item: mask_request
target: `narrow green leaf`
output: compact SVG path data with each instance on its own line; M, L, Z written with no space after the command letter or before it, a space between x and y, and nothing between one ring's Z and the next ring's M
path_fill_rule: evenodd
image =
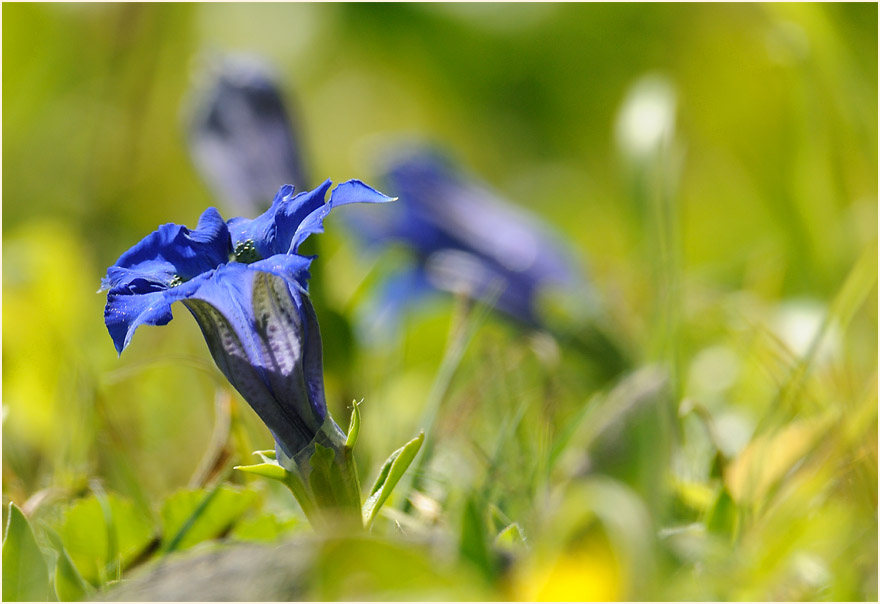
M362 509L365 528L370 528L378 512L410 465L424 442L424 432L421 432L418 436L399 449L392 453L381 469L378 477L372 488L369 496L364 504Z
M360 402L356 401L353 401L353 408L347 438L344 446L349 449L353 449L358 437L361 419L359 408Z
M303 483L299 477L282 466L276 461L276 452L272 449L262 451L255 451L254 454L260 456L264 463L246 466L235 466L234 469L279 481L285 484L299 503L307 517L312 518L314 514L312 503Z
M49 596L49 582L47 566L28 520L14 503L10 503L6 534L2 548L2 597L4 601L47 601Z
M61 539L56 532L49 527L45 527L45 532L50 542L59 555L56 562L54 580L55 592L59 601L67 601L73 602L86 600L94 591L91 585L83 578L70 557Z
M435 422L454 376L471 342L479 329L489 316L504 288L500 279L494 279L487 285L481 302L477 304L473 312L467 311L460 318L462 322L453 331L430 391L424 404L424 412L419 423L428 435L432 435ZM431 460L434 439L429 439L411 477L406 485L403 511L406 512L411 504L408 495L420 488L419 480L427 463Z
M244 466L234 466L233 469L253 474L280 481L281 482L286 482L289 472L276 463L263 463L259 464Z
M475 496L470 496L466 503L462 519L461 532L459 546L459 551L461 558L473 564L489 578L494 574L495 568L494 560L489 549L485 522Z
M264 462L269 463L277 461L277 457L276 452L274 449L257 451L252 454L259 456Z
M830 309L830 315L837 319L842 330L847 328L849 323L857 311L862 305L876 284L878 276L876 241L874 245L867 246L848 274L842 286L834 297Z

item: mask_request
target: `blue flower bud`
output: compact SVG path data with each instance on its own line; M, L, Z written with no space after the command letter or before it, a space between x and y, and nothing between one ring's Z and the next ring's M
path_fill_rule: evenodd
M238 56L222 59L203 75L208 81L194 92L188 136L192 157L205 182L211 186L216 197L239 212L252 213L265 210L267 201L280 183L291 183L301 190L306 184L295 126L288 113L280 87L270 68L257 59Z

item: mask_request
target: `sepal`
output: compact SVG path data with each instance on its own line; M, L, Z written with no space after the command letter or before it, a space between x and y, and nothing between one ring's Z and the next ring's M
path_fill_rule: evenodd
M359 433L361 418L359 409L359 405L363 402L363 398L361 401L353 401L353 407L347 436L344 447L349 450L353 449L356 443Z
M235 466L234 469L247 473L258 475L281 482L288 488L297 500L310 523L314 526L316 519L315 504L304 484L299 476L280 465L276 459L276 452L271 450L253 452L263 460L263 463L245 466Z
M290 473L275 462L263 462L265 463L245 466L235 466L234 469L244 472L262 476L282 482L286 482Z

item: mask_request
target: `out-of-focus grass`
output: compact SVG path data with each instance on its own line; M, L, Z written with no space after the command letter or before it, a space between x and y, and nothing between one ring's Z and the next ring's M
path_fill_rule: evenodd
M635 352L636 367L614 383L599 383L580 354L545 333L526 332L459 300L438 298L405 317L399 330L380 341L359 341L356 304L378 274L392 270L393 256L365 257L335 218L312 247L330 409L343 424L350 400L365 398L358 461L367 486L386 455L421 429L432 395L438 407L410 509L396 493L374 530L387 541L314 546L312 598L477 597L536 599L877 599L877 9L875 5L66 5L8 4L3 6L3 501L21 505L47 554L55 550L46 527L54 528L80 574L99 587L162 555L172 534L205 502L184 548L215 540L264 542L309 532L289 493L236 473L205 503L227 468L272 443L266 430L237 395L230 398L195 325L180 308L170 327L144 328L119 360L102 325L103 296L94 294L106 265L161 222L193 223L212 200L187 159L180 122L180 105L202 51L248 50L275 60L296 100L313 178L376 178L375 154L391 137L414 134L442 142L507 197L541 214L570 240L602 297L604 326ZM476 330L459 357L448 352L470 326ZM410 551L412 582L393 568ZM636 139L625 137L627 118L636 120ZM371 558L372 567L355 572L357 558Z

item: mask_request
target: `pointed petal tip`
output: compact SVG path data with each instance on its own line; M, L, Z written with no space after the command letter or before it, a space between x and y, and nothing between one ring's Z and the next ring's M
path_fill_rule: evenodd
M331 202L335 205L344 205L350 203L360 202L373 203L381 203L395 201L396 197L393 198L368 185L359 179L350 179L336 186L331 193Z

